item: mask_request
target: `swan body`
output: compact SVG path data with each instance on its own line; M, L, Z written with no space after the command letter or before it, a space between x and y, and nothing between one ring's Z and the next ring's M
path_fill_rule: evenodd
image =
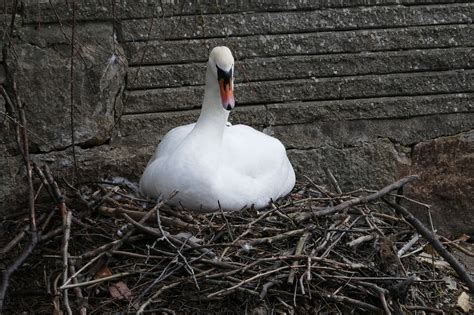
M211 51L206 74L206 86L202 110L197 122L172 129L165 135L148 164L140 180L140 188L143 193L151 197L163 196L165 198L176 192L178 193L167 202L172 205L179 205L192 210L211 211L219 209L228 210L238 210L248 207L263 208L271 201L289 194L295 183L295 173L287 157L285 148L279 140L245 125L236 125L232 126L227 123L229 112L234 106L233 92L233 68L234 60L228 47L216 47Z

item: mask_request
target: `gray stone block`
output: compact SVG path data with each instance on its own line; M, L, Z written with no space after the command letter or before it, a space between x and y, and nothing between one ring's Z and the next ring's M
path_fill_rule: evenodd
M20 39L15 43L15 50L9 50L6 62L7 70L15 79L19 96L25 106L26 116L33 135L30 139L31 152L45 152L61 149L71 145L70 116L70 49L68 37L63 35L58 25L51 25L41 29L25 28L21 30ZM110 138L116 112L120 112L121 99L115 99L124 84L127 62L119 57L122 53L120 46L113 44L111 24L96 23L77 26L78 53L74 65L74 99L75 143L84 146L98 145ZM115 59L111 59L114 46L117 50Z
M394 73L401 72L438 71L456 69L468 69L474 67L474 54L472 48L449 48L445 49L414 50L386 52L370 52L364 53L282 57L249 59L235 62L235 76L236 82L243 82L273 80L288 80L314 77L318 78L322 77ZM205 69L207 63L202 63L159 65L153 66L131 67L128 72L128 89L146 89L162 87L173 87L204 84Z
M412 0L372 0L338 1L329 0L321 1L294 1L268 0L246 1L242 0L234 1L219 0L215 1L195 1L181 0L169 1L141 0L129 1L125 0L113 1L82 0L77 7L76 17L78 21L116 18L121 19L154 17L174 15L207 14L217 14L247 11L271 11L312 10L316 9L395 4L414 4ZM25 23L46 23L57 22L56 11L61 21L66 21L70 19L72 14L71 2L67 2L60 0L45 1L31 0L22 0L22 4ZM438 0L424 0L423 4L438 3ZM466 1L446 0L442 3L468 2Z
M474 91L474 69L465 71L430 72L420 73L407 73L383 75L376 75L290 80L259 82L236 84L235 89L236 100L239 105L267 104L279 102L308 101L320 100L364 98L448 93ZM194 86L192 87L172 88L132 91L127 92L127 103L124 111L128 113L151 112L195 108L200 106L204 90L203 86Z
M382 187L393 181L397 178L397 170L400 164L405 162L404 157L396 150L394 145L388 139L379 139L374 142L368 142L360 143L360 145L342 148L327 146L305 150L293 149L289 150L288 154L297 174L303 174L319 184L328 184L324 172L324 168L329 168L337 179L341 187L344 191L348 191L363 187L376 189Z
M238 36L245 36L257 34L281 34L335 30L382 28L463 23L472 23L473 4L455 4L448 6L402 6L358 7L339 9L334 9L288 12L253 12L209 14L202 15L168 16L160 16L153 19L132 19L122 21L121 41L140 41L156 39L175 39Z
M133 18L141 17L144 18L158 16L162 14L161 8L157 1L145 0L138 0L131 2L125 0L113 1L81 0L76 2L76 21L91 21ZM23 0L23 21L27 24L38 23L63 23L71 21L73 13L72 1L53 0L49 1Z
M6 79L6 75L4 65L0 63L0 84L4 84Z
M406 96L360 99L313 102L271 104L267 106L269 120L268 125L306 124L318 121L349 120L364 119L380 119L403 118L437 114L462 113L474 112L474 93L461 93L459 94L446 94L423 96Z
M329 146L337 148L341 148L355 146L360 146L362 143L373 142L380 138L390 139L395 143L405 146L409 146L421 142L426 139L432 139L446 135L459 133L474 128L474 111L467 113L435 114L403 118L392 118L349 120L321 121L316 121L306 124L295 124L271 127L272 133L284 143L286 147L299 149L316 148L324 146Z
M470 24L460 25L429 26L388 29L355 30L351 31L327 32L278 35L259 35L244 37L216 38L211 39L193 40L135 42L123 43L131 65L195 62L203 62L207 60L209 50L215 46L224 45L230 47L238 61L247 58L280 56L289 55L325 54L373 51L399 50L431 48L471 46L474 35L474 26Z

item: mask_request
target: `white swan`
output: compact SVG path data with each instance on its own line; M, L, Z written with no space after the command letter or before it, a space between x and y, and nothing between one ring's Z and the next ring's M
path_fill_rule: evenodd
M245 125L230 126L227 122L229 111L234 108L233 85L234 60L231 51L225 46L215 48L211 51L207 67L204 99L200 116L196 123L174 128L165 135L148 164L140 181L140 190L149 197L168 196L175 192L179 192L168 202L173 205L181 205L188 209L210 211L219 209L228 210L238 210L252 206L259 208L267 206L270 200L275 200L288 194L295 185L295 173L287 157L285 149L280 141Z

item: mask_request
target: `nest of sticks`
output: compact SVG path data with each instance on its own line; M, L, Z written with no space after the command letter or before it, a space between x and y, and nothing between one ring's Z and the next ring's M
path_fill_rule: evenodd
M377 313L398 314L410 312L440 313L455 311L457 298L472 288L472 279L463 267L450 253L443 240L416 220L401 204L409 205L412 201L402 195L402 186L417 178L411 175L378 191L359 190L343 194L332 176L333 189L317 185L308 179L299 183L290 196L262 210L251 209L234 212L195 213L166 206L164 202L142 199L127 184L105 183L90 184L74 189L60 190L47 168L32 167L40 181L38 190L48 191L53 202L36 202L35 211L21 215L6 225L12 236L2 245L2 255L7 257L2 289L7 291L4 308L5 314L19 312L100 314L110 312L135 313L231 313L268 314L343 313Z

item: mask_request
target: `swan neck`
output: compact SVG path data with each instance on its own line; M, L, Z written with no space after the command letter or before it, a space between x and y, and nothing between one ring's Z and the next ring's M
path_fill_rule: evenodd
M206 130L218 137L222 138L223 133L229 116L229 112L223 109L221 103L219 87L217 79L208 66L206 74L206 81L205 90L201 113L197 122L195 128L199 130Z

